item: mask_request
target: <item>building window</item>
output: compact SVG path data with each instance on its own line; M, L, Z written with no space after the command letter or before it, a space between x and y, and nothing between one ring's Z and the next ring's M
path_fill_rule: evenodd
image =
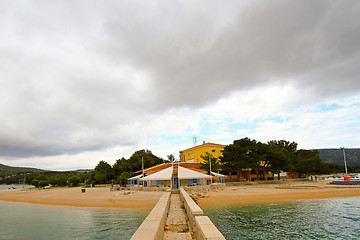
M188 156L193 156L194 154L195 153L192 153L188 154Z
M216 152L216 149L213 149L210 151L215 152Z

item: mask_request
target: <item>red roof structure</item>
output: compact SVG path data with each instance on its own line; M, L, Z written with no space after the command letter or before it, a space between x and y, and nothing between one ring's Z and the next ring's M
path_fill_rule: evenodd
M174 167L173 172L176 173L178 172L178 166L179 166L195 171L202 173L206 173L206 170L202 169L200 169L201 163L191 163L182 162L178 163L166 163L160 164L144 169L144 174L147 175L155 173L172 166ZM142 169L138 171L134 172L134 174L141 173L142 173Z

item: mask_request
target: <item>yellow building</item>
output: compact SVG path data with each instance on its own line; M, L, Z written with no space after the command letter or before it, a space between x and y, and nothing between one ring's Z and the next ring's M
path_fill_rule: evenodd
M205 155L206 151L210 153L212 157L218 158L221 156L224 149L225 145L218 144L212 143L205 143L205 141L204 140L203 144L199 145L180 151L180 158L181 162L195 163L199 162L203 162L203 158L201 158L201 155Z

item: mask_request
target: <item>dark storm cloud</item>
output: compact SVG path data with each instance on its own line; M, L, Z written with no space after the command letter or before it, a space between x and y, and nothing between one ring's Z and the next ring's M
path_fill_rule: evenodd
M212 11L207 15L196 12L188 17L186 8L174 4L165 9L156 7L149 9L149 14L144 7L138 6L133 18L127 19L121 14L107 23L107 30L109 46L118 46L115 56L123 59L124 55L138 69L152 69L156 82L156 88L164 94L170 104L196 104L226 94L230 91L267 83L274 80L283 81L293 81L300 86L314 87L325 95L357 90L360 84L357 78L359 74L358 62L359 58L360 27L358 15L360 11L359 3L352 1L259 1L250 5L244 10L239 11L222 29L216 29L216 24L223 16L221 11ZM209 8L221 7L211 2ZM341 80L347 84L338 85ZM135 14L144 10L145 14Z
M0 30L0 100L0 155L15 157L43 156L105 149L111 146L136 144L151 126L149 118L178 107L198 108L236 91L273 83L292 83L300 89L311 89L317 98L326 98L358 92L360 85L359 79L360 5L357 1L229 1L225 4L221 1L127 1L74 1L70 2L48 1L25 1L18 3L1 3Z

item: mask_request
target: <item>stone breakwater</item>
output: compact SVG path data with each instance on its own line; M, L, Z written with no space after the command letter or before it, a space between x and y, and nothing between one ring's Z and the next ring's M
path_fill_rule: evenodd
M211 192L216 192L224 190L226 187L226 185L224 184L213 184L215 185L199 186L189 187L185 187L183 188L195 202L196 203L198 203L198 200L202 198L207 198L209 197L208 193Z

